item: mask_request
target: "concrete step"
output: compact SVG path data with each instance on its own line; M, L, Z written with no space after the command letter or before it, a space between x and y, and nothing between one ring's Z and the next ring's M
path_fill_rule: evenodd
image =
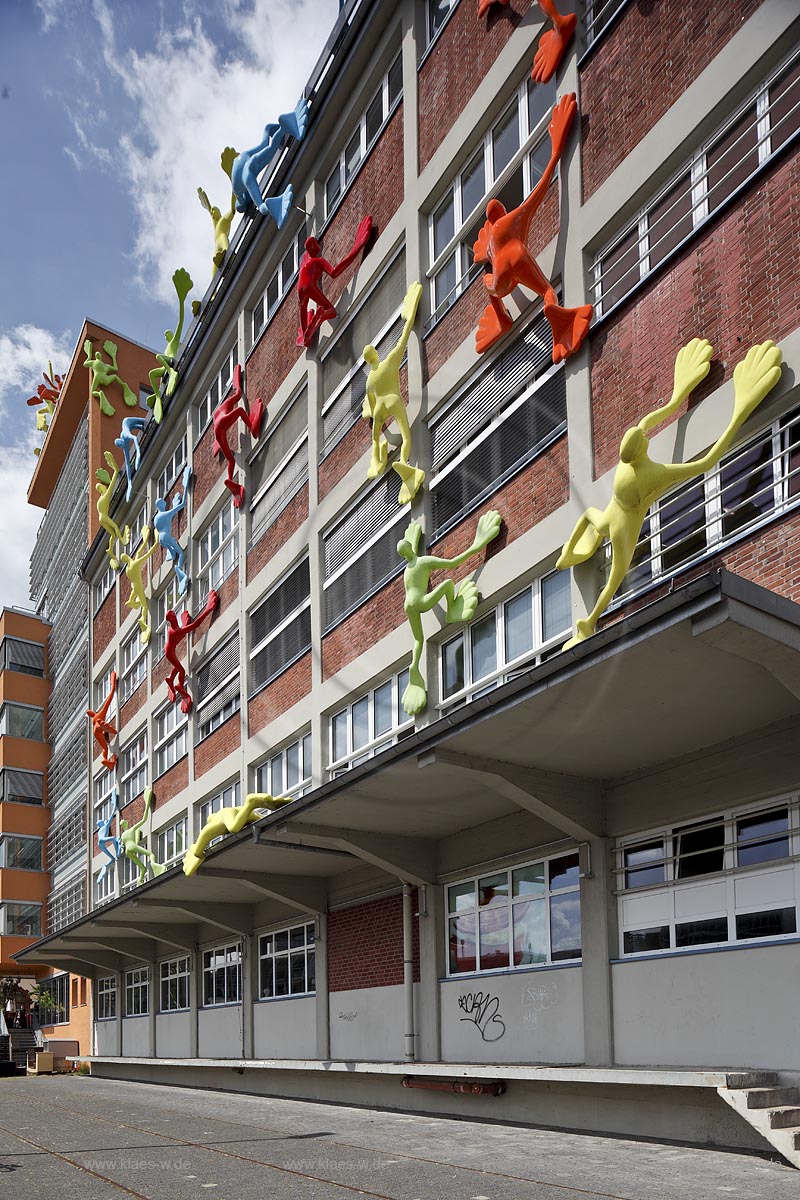
M781 1107L771 1108L767 1110L768 1120L770 1128L775 1129L788 1129L796 1127L800 1128L800 1107L794 1106Z
M746 1091L746 1103L748 1109L768 1109L796 1105L800 1103L800 1091L795 1087L766 1087L762 1088L751 1088Z
M779 1082L778 1072L753 1070L742 1072L731 1072L726 1074L726 1083L728 1089L734 1090L777 1086Z

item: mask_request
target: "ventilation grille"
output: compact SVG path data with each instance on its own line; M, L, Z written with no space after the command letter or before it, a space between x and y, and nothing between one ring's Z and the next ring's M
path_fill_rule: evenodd
M277 677L311 647L311 615L308 606L292 620L253 657L250 664L250 679L249 686L251 695Z
M308 442L304 441L251 510L251 529L250 548L254 545L269 529L308 479Z
M80 807L73 809L66 817L51 828L47 840L48 866L50 870L86 844L86 817L83 802L81 802Z
M310 597L310 579L308 559L303 559L291 572L280 586L274 590L258 608L250 616L250 631L251 645L257 646L262 642L293 612Z
M379 481L348 514L323 537L324 551L324 568L326 581L359 552L366 542L398 515L398 502L400 481L395 472L389 471Z
M80 878L72 884L49 896L47 908L47 933L52 934L82 917L86 911L86 890L84 880Z
M85 731L82 727L68 738L63 746L53 755L48 770L48 798L51 806L55 806L87 769L87 760Z
M51 620L58 609L63 597L71 588L77 576L78 567L87 549L88 525L88 422L83 421L78 429L38 531L31 558L30 576L31 594L40 610L44 604Z
M213 692L239 668L239 638L237 632L230 640L214 652L210 658L196 670L195 694L198 705Z
M86 655L79 654L60 678L53 689L48 704L48 729L52 739L57 739L60 730L64 729L78 714L83 715L89 704L88 677L88 659Z

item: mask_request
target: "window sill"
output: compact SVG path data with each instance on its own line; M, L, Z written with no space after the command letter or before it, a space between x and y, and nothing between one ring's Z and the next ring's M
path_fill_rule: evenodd
M159 773L154 775L153 780L154 784L159 779L163 778L166 774L185 759L188 757L188 748L180 757L166 767L162 769Z
M579 968L583 965L581 959L570 959L560 963L545 963L537 965L528 965L511 968L448 975L438 978L440 984L479 980L507 976L517 976L521 974L533 974L548 971Z
M126 1014L123 1016L123 1020L132 1020L144 1018L148 1018L150 1014L148 1013L140 1013L138 1014Z
M201 1004L199 1011L216 1011L222 1009L240 1008L242 1005L242 1000L237 1000L239 1001L224 1002L217 1004Z
M181 1008L165 1010L159 1010L156 1015L157 1017L166 1016L171 1016L183 1013L189 1013L191 1010L189 1006L184 1008Z
M266 997L259 997L253 1002L256 1004L269 1004L277 1002L281 1002L295 1000L316 999L316 992L304 992L284 996Z
M239 705L236 710L227 717L206 734L201 737L199 736L194 743L195 747L201 745L226 725L230 721L240 713L241 709L241 705Z
M632 954L619 958L610 958L610 965L623 965L628 963L709 954L791 945L800 945L800 935L793 934L780 938L756 939L738 942L669 950L644 952L637 954Z

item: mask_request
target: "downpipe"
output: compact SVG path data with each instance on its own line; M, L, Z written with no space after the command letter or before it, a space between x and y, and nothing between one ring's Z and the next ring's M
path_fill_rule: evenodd
M453 1094L503 1096L506 1091L506 1085L504 1081L482 1082L478 1080L459 1080L449 1081L405 1076L402 1081L402 1087L409 1089L432 1090Z
M413 980L413 919L412 886L404 881L403 886L403 975L405 1022L404 1045L404 1058L407 1063L416 1061L415 1046L414 989Z

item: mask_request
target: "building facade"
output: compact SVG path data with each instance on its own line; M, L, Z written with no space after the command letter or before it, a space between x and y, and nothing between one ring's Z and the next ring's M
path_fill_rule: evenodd
M82 566L89 596L92 708L119 674L118 766L89 766L95 820L111 815L114 786L128 826L144 818L146 786L155 793L145 843L167 872L139 887L136 864L91 850L92 911L29 952L91 973L95 989L95 1071L117 1074L753 1146L763 1139L724 1102L735 1072L768 1071L783 1084L800 1079L795 992L798 968L800 581L795 565L798 423L800 26L794 6L771 0L708 9L699 23L683 5L589 4L555 78L545 85L529 77L544 26L538 6L508 5L479 20L474 1L347 3L308 87L310 129L280 159L267 182L272 195L293 181L297 204L280 232L260 217L244 221L184 343L175 397L145 441L130 503L118 493L114 519L131 526L182 491L185 466L192 468L191 496L173 531L187 551L192 616L217 592L218 609L184 647L191 712L169 701L163 655L169 610L181 606L172 561L159 548L147 571L153 637L143 647L126 577L110 568L103 535L94 538ZM632 567L593 637L561 651L603 586L610 564L601 554L570 572L555 565L581 511L609 502L623 433L670 397L676 353L695 336L714 345L711 372L688 404L650 439L653 460L685 462L707 450L731 418L734 370L752 346L774 339L784 371L718 465L666 493L649 509ZM572 92L579 110L557 173L532 223L528 246L566 304L595 306L587 341L564 362L553 363L551 331L539 301L518 288L509 303L514 325L488 353L477 354L474 334L488 297L472 254L490 198L516 207L538 182L548 158L551 110ZM411 518L421 521L426 551L443 560L463 554L490 509L502 515L501 535L449 578L477 580L481 603L469 622L447 623L435 609L423 616L426 707L413 717L403 707L412 649L398 545ZM422 281L422 300L401 373L414 454L427 479L410 506L398 504L401 479L392 469L371 479L363 349L372 343L383 358L399 338L408 284ZM339 312L308 350L297 344L296 278L304 240L313 230L332 264L345 256L365 215L375 226L368 251L325 291ZM214 415L238 368L268 412L258 439L243 431L234 449L245 501L237 508L214 450ZM191 878L179 864L210 816L256 792L292 800L218 845ZM464 1078L486 1093L466 1099L452 1090ZM400 442L388 425L390 462Z

